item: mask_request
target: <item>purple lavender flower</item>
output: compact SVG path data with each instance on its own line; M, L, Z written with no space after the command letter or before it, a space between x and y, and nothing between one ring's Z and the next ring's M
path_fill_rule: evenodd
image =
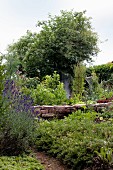
M9 103L11 109L17 113L23 112L28 114L30 115L34 115L31 113L34 113L34 110L32 106L33 106L33 99L30 98L30 96L25 96L27 95L22 94L16 86L14 81L12 80L6 80L5 86L3 92L3 97L6 102Z

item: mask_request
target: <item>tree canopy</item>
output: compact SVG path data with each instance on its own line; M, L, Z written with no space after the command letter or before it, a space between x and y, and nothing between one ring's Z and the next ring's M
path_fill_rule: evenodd
M27 34L19 39L17 42L9 46L8 53L8 55L16 57L20 62L19 67L21 71L25 72L28 77L33 77L37 76L41 78L42 77L46 75L50 75L55 71L56 71L61 75L62 73L66 74L67 73L73 76L74 65L75 65L80 62L87 61L91 61L93 56L97 55L99 51L97 44L98 40L98 36L96 32L95 33L93 29L90 20L92 19L85 16L85 11L83 12L75 12L73 10L69 11L61 11L61 14L58 16L51 16L50 14L47 21L38 21L37 26L41 28L40 32L38 33L33 33L27 30Z

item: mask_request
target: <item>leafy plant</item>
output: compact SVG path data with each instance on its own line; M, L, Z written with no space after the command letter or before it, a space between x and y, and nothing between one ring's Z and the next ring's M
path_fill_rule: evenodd
M3 101L4 114L1 116L1 120L0 141L0 154L5 154L9 155L14 154L12 155L17 155L23 152L33 143L35 135L34 132L35 132L35 128L33 114L33 110L31 106L33 105L33 103L32 99L28 96L23 95L18 89L13 80L7 80L5 84L4 89L2 95L4 103Z
M100 153L99 151L95 151L95 152L100 158L101 159L106 162L110 163L113 162L112 153L113 155L113 149L111 148L109 148L105 146L100 148Z
M100 115L105 119L103 120L108 120L113 119L113 104L103 110L103 113Z
M66 93L64 89L63 83L60 82L60 78L59 73L58 75L55 71L52 76L47 75L43 81L39 84L38 84L36 89L32 90L32 94L31 94L34 100L35 104L44 105L54 105L54 104L56 105L65 103L67 99L66 97Z
M25 155L21 156L17 156L19 157L15 156L9 156L11 157L5 156L1 156L0 159L0 170L21 170L19 169L26 170L44 170L44 167L40 164L38 160L37 161L34 157L30 156Z
M62 160L65 163L71 167L69 168L76 169L81 169L81 170L86 167L92 167L94 162L95 156L95 151L99 152L100 154L100 148L107 146L109 152L108 153L107 158L110 159L109 157L111 152L110 147L112 150L113 146L112 137L113 133L112 120L107 122L108 121L101 123L96 123L95 120L97 116L97 113L90 111L86 113L80 111L76 111L76 112L70 115L64 119L62 120L45 121L41 121L37 126L37 134L36 147L41 150L44 150L50 154L51 154ZM103 163L100 160L99 164ZM104 151L107 152L107 150Z

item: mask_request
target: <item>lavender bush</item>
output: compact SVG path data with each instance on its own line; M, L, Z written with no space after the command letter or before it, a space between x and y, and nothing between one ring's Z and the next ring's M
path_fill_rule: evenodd
M18 88L16 86L13 80L7 80L4 86L4 88L2 94L3 105L2 106L4 109L4 115L3 113L1 117L1 121L0 142L0 153L10 155L16 155L21 153L27 149L33 142L35 138L35 129L33 113L34 111L32 107L31 107L33 104L33 100L28 96L26 96L20 92Z

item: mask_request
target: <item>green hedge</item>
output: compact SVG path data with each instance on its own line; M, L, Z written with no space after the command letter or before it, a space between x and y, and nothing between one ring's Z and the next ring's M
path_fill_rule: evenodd
M102 80L106 81L110 79L112 74L113 74L113 63L107 63L109 64L104 64L91 67L87 68L87 72L86 70L87 76L90 76L92 72L95 72L99 78L99 82L104 81Z

